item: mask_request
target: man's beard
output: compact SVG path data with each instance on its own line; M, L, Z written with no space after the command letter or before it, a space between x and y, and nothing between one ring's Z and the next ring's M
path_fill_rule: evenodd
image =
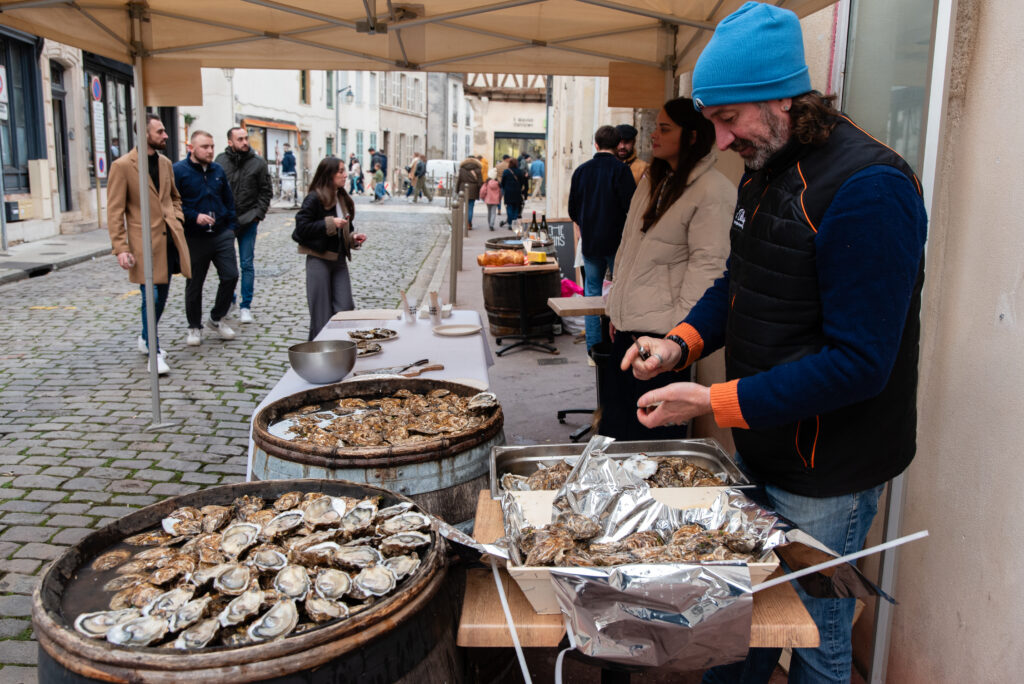
M166 150L166 140L155 141L151 139L147 140L148 144L152 149L157 150Z
M755 151L754 156L745 160L745 166L751 170L760 170L770 158L788 142L790 135L788 118L774 115L767 106L762 104L760 108L760 119L768 128L768 136L755 140L736 139L729 147L737 152L746 147L752 147Z

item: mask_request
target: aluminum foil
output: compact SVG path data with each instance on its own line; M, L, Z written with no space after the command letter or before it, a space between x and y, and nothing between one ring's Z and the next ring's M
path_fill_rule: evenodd
M751 579L746 563L725 561L710 563L645 564L586 568L551 568L552 581L561 610L566 615L580 650L587 656L635 665L695 670L742 660L749 647L752 606ZM709 508L675 509L655 500L647 483L635 472L602 453L612 441L611 437L594 436L553 501L552 519L564 510L586 515L598 521L603 532L593 542L615 542L637 531L657 530L666 537L683 524L696 523L707 529L720 529L756 538L761 544L763 558L787 539L777 516L755 504L739 490L724 490ZM513 493L505 493L502 504L511 562L522 565L520 544L522 532L529 526Z

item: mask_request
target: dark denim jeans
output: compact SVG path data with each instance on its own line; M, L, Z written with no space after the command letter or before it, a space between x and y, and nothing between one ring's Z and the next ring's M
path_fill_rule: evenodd
M169 283L163 284L154 284L154 293L155 321L158 324L164 310L168 296L169 288ZM145 284L139 285L142 296L141 308L142 330L141 335L143 340L145 340L148 348L148 329ZM157 335L157 349L160 349L158 341L158 332Z
M885 485L847 495L823 498L803 497L767 484L764 490L774 510L792 521L806 532L841 556L862 549L867 535L877 511L878 499ZM817 649L794 648L788 680L791 684L845 683L850 681L852 662L852 622L856 599L826 599L810 597L795 582L794 587L819 630L821 644ZM712 669L705 673L702 684L759 684L768 682L781 653L780 648L752 648L745 661Z
M584 296L594 296L602 294L603 282L606 272L613 273L614 255L606 257L583 257L584 265ZM602 341L600 315L587 315L585 319L586 342L588 350L598 343Z
M236 235L238 249L240 272L240 290L241 296L240 309L250 309L254 291L254 251L259 221L255 221L240 230Z
M203 232L186 233L191 259L192 278L186 281L185 298L186 312L189 328L202 328L202 292L207 273L211 264L216 268L219 279L215 302L210 314L210 319L215 322L219 321L227 314L238 278L238 270L233 231L225 228L208 234Z

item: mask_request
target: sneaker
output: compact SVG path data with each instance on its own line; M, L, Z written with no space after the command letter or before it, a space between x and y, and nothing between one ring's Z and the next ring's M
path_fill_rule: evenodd
M164 375L168 373L170 369L168 364L166 362L165 353L161 350L158 354L156 358L157 364L157 369L158 375ZM149 370L149 365L147 362L147 370Z
M239 321L244 324L245 323L253 323L253 318L250 309L246 308L241 308L239 315Z
M206 324L207 329L217 332L222 339L227 340L235 339L236 333L223 319L215 322L211 319L207 319Z
M186 344L189 346L200 346L202 339L202 333L201 329L195 328L190 328L187 335Z
M137 337L137 348L139 352L144 355L148 355L148 344L145 338L144 339L141 335Z

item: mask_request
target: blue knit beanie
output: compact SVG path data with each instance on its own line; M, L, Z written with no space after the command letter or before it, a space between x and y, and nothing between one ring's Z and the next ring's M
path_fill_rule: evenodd
M719 23L712 37L696 62L692 78L692 97L697 108L749 102L758 102L804 94L812 89L808 69L805 63L801 28L798 18L792 11L753 1L746 3Z

